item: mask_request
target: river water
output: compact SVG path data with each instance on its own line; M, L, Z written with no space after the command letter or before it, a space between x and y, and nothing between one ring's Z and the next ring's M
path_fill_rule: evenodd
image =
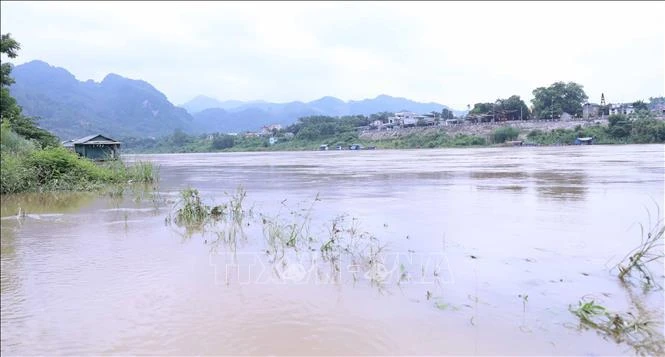
M640 240L640 223L646 227L664 205L665 153L662 145L598 146L454 149L144 155L127 156L128 160L150 160L160 166L160 183L156 191L133 189L105 194L33 194L2 197L1 274L1 351L3 355L62 354L70 355L125 354L187 355L198 354L287 354L296 355L383 354L597 355L636 354L631 346L603 337L595 331L580 328L579 319L568 310L583 298L591 298L614 311L634 311L635 301L649 309L662 334L663 292L622 285L612 269ZM271 260L263 230L267 218L307 226L308 234L325 242L333 220L340 215L385 246L380 256L385 269L380 284L343 263L336 279L322 279L302 257L320 254L317 246L280 265ZM209 206L226 202L240 186L247 192L242 206L253 215L243 222L245 236L233 244L210 244L228 228L211 225L204 231L188 232L171 221L180 190L193 186ZM293 266L304 268L308 274L285 274ZM661 264L653 274L663 284Z

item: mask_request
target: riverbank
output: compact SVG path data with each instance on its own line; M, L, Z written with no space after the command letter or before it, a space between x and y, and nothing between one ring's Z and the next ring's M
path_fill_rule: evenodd
M135 145L131 141L123 152L130 153L178 153L201 152L248 152L303 151L318 150L323 144L332 150L340 146L346 148L354 144L381 149L437 148L458 147L483 147L502 146L511 141L521 141L527 145L549 146L572 145L580 137L593 137L593 144L632 144L665 143L665 121L648 117L632 119L619 115L610 117L606 120L582 121L526 121L403 128L384 130L357 129L351 126L342 126L332 120L326 121L300 123L267 136L234 136L223 134L207 134L196 136L181 134L177 137L168 137L146 143Z
M137 162L131 165L126 165L122 160L115 160L97 163L85 158L59 145L40 148L31 141L14 132L7 125L2 125L0 129L0 194L7 194L23 192L74 191L94 191L110 185L123 185L131 182L142 183L152 183L158 180L158 169L149 162Z

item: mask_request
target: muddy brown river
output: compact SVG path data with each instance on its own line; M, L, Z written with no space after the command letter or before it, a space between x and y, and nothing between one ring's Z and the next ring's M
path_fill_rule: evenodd
M142 155L126 155L127 160L150 160L160 166L160 181L157 189L136 187L99 194L31 194L2 197L0 299L1 355L97 355L101 354L202 355L396 355L635 355L635 348L581 327L579 319L568 310L583 298L592 298L612 311L633 311L636 303L647 308L662 337L664 291L642 289L639 284L621 285L613 268L640 240L640 226L655 222L658 207L664 211L665 154L663 145L635 145L627 146L599 146L456 149ZM185 229L172 222L181 189L195 187L205 203L213 206L229 201L240 186L247 192L242 207L248 213L232 240L229 223L212 223L202 231ZM334 220L364 234L336 265L320 257L335 230ZM269 241L281 229L286 236L298 229L307 239L277 247ZM372 269L348 263L360 256ZM663 284L662 264L656 265L654 275Z

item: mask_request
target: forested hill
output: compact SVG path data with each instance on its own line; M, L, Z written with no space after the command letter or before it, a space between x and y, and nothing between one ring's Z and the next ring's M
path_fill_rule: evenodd
M39 118L38 122L40 126L54 133L63 140L80 137L91 134L100 133L113 137L154 137L171 134L177 129L190 132L193 119L189 113L169 102L165 95L145 81L128 79L115 74L109 74L99 83L90 80L83 82L78 80L65 69L52 66L42 61L32 61L13 68L12 75L16 82L9 87L11 94L23 108L24 114Z

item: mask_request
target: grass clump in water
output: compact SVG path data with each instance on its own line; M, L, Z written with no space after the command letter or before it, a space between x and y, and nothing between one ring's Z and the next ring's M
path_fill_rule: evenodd
M663 337L656 328L656 322L648 318L646 314L638 309L637 315L630 312L622 314L614 312L610 312L607 308L597 303L593 300L587 300L583 299L578 302L578 306L575 308L570 307L570 311L577 316L584 327L594 329L602 335L612 338L616 343L625 343L633 347L636 352L641 355L663 355L665 352L665 346L663 342Z
M194 226L199 226L205 223L208 219L212 217L212 209L203 203L200 197L198 190L193 188L186 188L180 192L181 200L181 207L176 212L175 223L179 225Z
M649 268L649 263L661 261L665 256L663 249L665 238L665 225L662 219L658 218L655 224L651 226L646 235L646 240L644 237L644 226L640 223L641 235L642 239L640 245L629 252L617 266L619 272L618 277L624 282L634 271L638 272L641 279L647 287L659 286L657 282ZM660 217L660 211L657 216ZM662 269L662 261L660 266Z
M235 241L237 234L243 235L242 226L244 221L244 217L248 214L243 207L243 202L246 196L246 192L240 185L235 194L231 197L229 201L223 204L215 206L211 206L204 203L198 190L190 187L185 189L180 192L180 198L174 207L177 207L173 220L176 225L186 227L188 235L197 230L203 230L206 226L215 224L219 222L231 224L228 228L228 236L223 232L218 232L218 240L223 240L228 242ZM171 222L171 215L166 220L167 224Z

